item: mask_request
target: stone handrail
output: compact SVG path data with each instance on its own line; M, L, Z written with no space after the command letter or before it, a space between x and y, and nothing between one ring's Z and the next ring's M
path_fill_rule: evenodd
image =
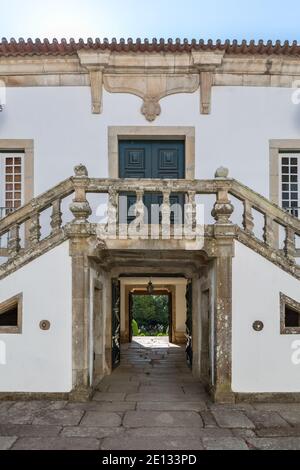
M244 207L242 232L244 237L257 240L254 231L254 223L253 210L258 211L264 218L263 241L257 244L258 250L263 251L258 247L264 246L273 250L287 262L291 265L295 263L296 250L295 237L300 235L300 221L271 202L234 179L228 178L228 170L220 168L216 173L214 180L188 180L134 179L111 179L89 178L85 167L80 165L75 168L75 176L67 179L41 195L35 198L29 203L0 220L0 237L9 233L8 250L8 262L14 260L21 250L19 231L21 224L27 224L28 239L25 249L35 250L41 240L40 214L52 206L50 238L59 235L66 236L62 229L61 200L74 193L74 197L70 210L74 218L72 223L77 225L89 222L89 218L92 212L86 195L90 193L104 193L108 195L108 217L118 218L119 193L136 193L136 210L140 215L143 210L143 197L146 192L162 193L162 227L170 225L170 193L184 193L190 208L190 216L193 221L193 226L196 219L196 208L195 197L199 194L216 194L216 199L212 212L216 225L232 225L230 218L235 209L230 201L230 194L241 201ZM285 235L284 249L280 251L277 243L275 223L285 228Z

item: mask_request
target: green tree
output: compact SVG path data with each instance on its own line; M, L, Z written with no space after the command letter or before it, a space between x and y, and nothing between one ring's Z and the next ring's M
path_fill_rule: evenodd
M168 296L164 295L134 295L133 298L133 319L135 319L138 324L140 328L143 328L147 331L153 331L160 324L163 328L165 332L169 325L169 300Z

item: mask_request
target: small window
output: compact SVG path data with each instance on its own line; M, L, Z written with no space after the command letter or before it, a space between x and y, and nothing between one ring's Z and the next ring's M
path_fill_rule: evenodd
M300 209L299 194L299 188L298 184L300 163L300 153L296 153L290 152L291 153L281 152L281 200L282 208L284 209L296 217L298 217Z
M285 305L285 326L288 327L299 327L300 325L300 312L295 310L287 305Z
M300 334L300 303L281 293L280 296L281 323L281 334Z
M0 303L0 334L17 333L21 333L22 311L22 294L20 294L4 302Z

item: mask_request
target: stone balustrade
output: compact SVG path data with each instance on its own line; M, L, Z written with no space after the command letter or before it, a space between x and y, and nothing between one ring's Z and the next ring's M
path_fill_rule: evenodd
M159 238L171 238L175 232L171 222L171 196L181 194L185 203L184 220L190 228L195 229L197 222L196 199L198 195L215 195L215 201L211 212L215 223L205 227L207 236L215 236L221 229L221 233L237 234L238 238L265 256L267 250L270 257L280 257L283 263L293 266L298 252L296 248L296 237L300 235L300 221L265 198L235 180L228 177L228 170L221 168L216 172L214 179L208 180L113 179L90 178L84 165L78 165L75 169L75 175L59 184L14 212L0 220L0 238L6 235L8 240L6 251L7 265L25 252L33 252L43 242L46 247L53 239L58 240L71 234L63 225L62 210L62 201L73 193L73 200L69 208L73 219L68 225L77 226L77 233L84 232L86 225L91 225L90 218L92 211L89 201L89 194L107 194L107 216L106 227L108 232L118 226L119 214L119 196L127 193L135 196L135 215L140 221L144 220L145 207L143 203L145 195L153 193L161 195L161 212ZM240 201L243 207L243 219L241 227L237 227L232 221L235 208L231 201L231 196ZM50 224L51 229L45 240L41 238L41 214L51 207ZM254 210L264 217L264 224L262 240L258 240L255 234L255 223ZM285 240L281 250L278 244L278 226L285 231ZM21 247L20 230L22 224L25 228L25 242ZM209 230L211 226L219 229ZM5 269L5 263L0 269Z

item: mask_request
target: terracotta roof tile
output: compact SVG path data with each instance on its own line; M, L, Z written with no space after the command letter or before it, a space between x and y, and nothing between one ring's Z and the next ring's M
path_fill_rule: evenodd
M180 39L155 39L150 40L146 39L142 40L139 38L134 41L132 38L126 39L121 39L118 41L114 38L110 41L106 38L102 40L89 38L85 41L81 38L77 42L73 39L67 40L62 38L59 42L56 38L51 42L47 39L42 40L38 39L34 40L30 39L25 40L21 38L17 41L13 39L8 40L4 37L0 43L0 57L11 56L58 55L73 55L79 50L107 50L125 52L143 52L147 51L152 52L188 52L192 50L197 50L210 51L219 50L224 51L228 54L281 54L293 56L300 56L300 45L296 40L291 43L278 41L274 43L270 41L265 42L261 40L257 42L252 40L248 42L244 40L239 44L237 40L223 42L219 40L215 41L194 40Z

